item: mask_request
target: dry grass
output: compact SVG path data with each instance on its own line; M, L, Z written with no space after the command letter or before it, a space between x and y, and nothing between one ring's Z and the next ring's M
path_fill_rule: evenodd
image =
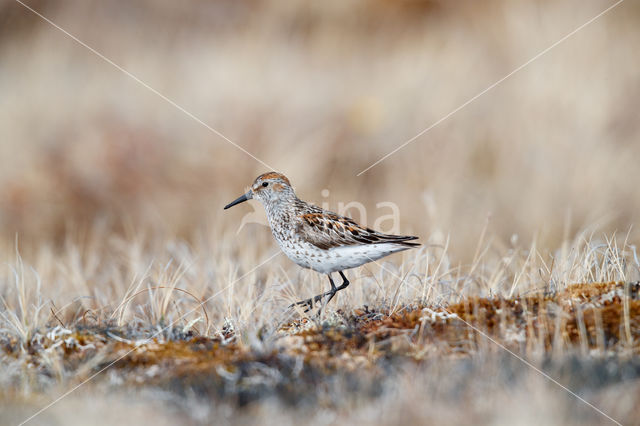
M242 423L248 412L270 410L273 404L287 407L279 416L285 422L321 409L345 422L374 417L364 409L374 400L394 411L404 404L422 404L421 392L435 393L428 402L439 409L435 416L461 423L453 403L478 402L478 381L489 380L496 394L480 405L469 406L467 415L502 421L517 413L496 411L514 381L528 388L564 392L506 353L506 349L528 360L621 422L632 420L636 401L610 400L616 386L635 386L640 369L637 363L640 313L639 284L628 281L639 272L631 247L580 240L569 244L569 255L545 264L542 253L516 253L511 249L494 259L488 244L472 265L454 267L443 248L425 248L406 256L399 269L391 263L374 265L374 271L352 277L353 284L321 317L301 317L285 308L291 300L320 290L321 284L311 272L288 278L279 256L255 271L227 270L204 286L211 262L192 253L214 252L211 246L153 248L141 242L142 253L163 253L174 262L130 255L108 256L113 249L94 246L101 261L73 292L86 298L48 298L41 283L87 276L78 258L75 272L69 271L74 250L62 257L65 262L42 279L17 256L3 280L2 353L4 400L20 408L8 410L11 419L33 412L53 396L89 379L86 392L132 392L152 405L166 400L171 414L198 424L223 411L227 422ZM573 411L593 423L607 420L585 405L565 397L550 422L577 421ZM427 412L415 406L408 418L418 422ZM112 279L102 287L94 284L101 275ZM540 407L560 403L540 396ZM469 375L458 376L457 369L468 369ZM570 284L575 276L586 284ZM51 419L62 407L42 418ZM42 252L37 259L54 257ZM417 382L405 383L412 374ZM499 376L487 376L487 368ZM143 408L131 407L132 415Z
M287 176L303 198L334 208L353 199L366 206L368 225L390 212L376 204L388 200L398 205L400 232L421 235L424 247L348 273L352 283L318 319L285 310L290 302L319 293L327 284L314 273L300 270L277 252L267 229L251 222L238 231L242 215L259 206L244 205L223 214L222 207L266 168L14 3L0 5L0 419L16 424L106 366L105 371L34 419L33 423L214 423L369 423L408 423L565 424L608 423L604 417L514 358L496 343L522 356L617 420L632 424L638 416L639 240L633 225L640 219L637 45L640 41L638 4L627 1L361 177L356 174L611 4L600 1L334 1L307 4L274 1L238 2L77 2L35 1L29 4Z

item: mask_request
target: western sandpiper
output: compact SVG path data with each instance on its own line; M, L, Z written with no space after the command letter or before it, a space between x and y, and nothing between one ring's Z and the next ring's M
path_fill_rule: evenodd
M257 177L247 192L224 207L225 210L235 205L254 198L260 201L264 206L272 233L281 249L290 259L301 267L308 268L328 276L331 286L329 291L295 304L307 306L306 312L327 296L325 305L329 303L338 291L345 289L350 284L343 272L347 269L354 268L396 252L405 250L421 245L409 242L418 238L414 236L403 236L384 234L358 224L354 220L323 209L299 199L296 195L287 177L277 172L268 172ZM344 282L337 288L330 275L338 271Z

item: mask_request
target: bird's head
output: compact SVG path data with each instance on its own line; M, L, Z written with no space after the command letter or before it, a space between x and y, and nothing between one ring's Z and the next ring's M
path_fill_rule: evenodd
M254 198L260 201L264 204L277 202L281 200L287 200L296 196L287 177L280 173L274 172L268 172L257 177L251 186L248 192L241 196L224 207L225 210L235 205Z

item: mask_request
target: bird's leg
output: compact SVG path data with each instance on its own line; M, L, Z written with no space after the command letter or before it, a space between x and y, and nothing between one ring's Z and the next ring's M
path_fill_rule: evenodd
M325 302L325 306L330 302L337 292L346 288L350 284L346 277L343 273L342 271L339 271L340 276L343 278L343 282L340 287L336 288L330 276L332 287L331 291L326 293L329 293L329 297L327 301Z
M289 306L289 308L293 307L294 305L298 305L307 306L304 312L308 312L309 310L313 309L314 304L320 302L324 297L329 296L329 300L325 304L332 299L337 291L345 287L344 282L342 286L337 288L330 274L327 274L332 288L328 291L315 296L312 298L306 299L295 303ZM343 277L342 273L340 272ZM348 280L347 283L348 286Z
M314 303L320 302L324 297L328 296L328 298L324 304L320 308L318 315L323 307L327 305L330 302L337 292L346 288L347 288L350 283L342 271L338 271L344 282L337 288L330 274L328 276L331 286L330 290L324 293L318 295L312 298L297 302L289 306L300 305L307 306L305 313L313 309Z

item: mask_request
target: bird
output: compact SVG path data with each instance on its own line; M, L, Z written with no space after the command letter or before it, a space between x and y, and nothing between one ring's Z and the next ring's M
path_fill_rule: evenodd
M316 303L320 310L331 301L336 293L347 288L350 283L343 271L374 261L391 254L420 246L420 243L410 242L419 238L415 236L385 234L360 225L352 219L321 208L298 198L288 178L280 173L272 171L260 175L254 181L247 192L225 206L224 210L252 199L260 201L265 208L267 219L273 235L280 248L288 258L298 265L328 276L331 287L328 291L295 303L289 306L302 305L307 313ZM340 286L336 286L332 277L337 271L343 281Z

